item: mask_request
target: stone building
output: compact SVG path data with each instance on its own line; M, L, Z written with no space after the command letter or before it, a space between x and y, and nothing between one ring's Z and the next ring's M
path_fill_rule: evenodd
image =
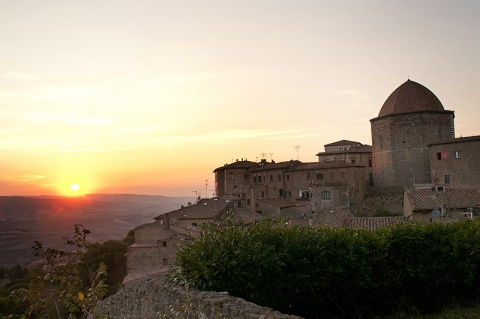
M234 162L230 164L225 164L225 165L214 170L215 178L215 193L217 197L221 197L225 195L239 194L239 190L243 190L245 185L249 185L249 169L253 166L259 163L252 162L242 158L240 161L238 159Z
M350 207L355 210L362 203L362 199L365 194L368 183L365 172L365 166L340 161L319 163L319 162L305 163L298 165L286 172L286 188L287 192L294 194L297 198L310 201L313 210L320 208L324 209L334 207Z
M147 275L153 273L160 273L169 269L175 262L176 257L177 245L188 240L192 237L196 237L199 233L199 228L202 224L210 222L212 223L220 221L223 215L232 210L233 204L232 200L215 198L213 199L203 199L194 205L190 205L168 213L155 217L155 222L139 226L135 230L135 243L128 247L127 258L127 271L128 275L125 281L129 280L133 277L141 275Z
M319 162L344 161L343 162L371 167L373 162L372 157L372 147L369 145L365 145L359 142L344 140L339 141L324 145L325 151L317 153L316 155L318 158Z
M383 105L377 117L370 120L371 124L373 159L373 170L375 186L380 187L410 186L414 184L431 183L430 168L430 158L428 145L451 141L454 137L454 112L445 110L439 99L428 89L422 85L408 79L390 95Z
M438 143L429 145L429 155L431 162L431 169L432 183L440 187L459 188L475 188L480 189L480 136L472 136L470 137L464 137L456 138L448 142Z

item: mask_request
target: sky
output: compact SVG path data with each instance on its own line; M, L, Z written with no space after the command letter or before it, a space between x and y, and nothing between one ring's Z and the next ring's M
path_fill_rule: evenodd
M480 97L480 0L444 0L282 1L246 0L232 1L102 0L98 1L0 0L0 195L77 195L89 193L129 193L174 196L212 196L214 191L214 169L242 158L252 161L266 160L314 162L326 144L345 139L371 145L370 119L375 118L387 97L408 78L426 86L439 98L447 110L455 110L456 136L480 135L478 124ZM79 190L69 188L76 183Z

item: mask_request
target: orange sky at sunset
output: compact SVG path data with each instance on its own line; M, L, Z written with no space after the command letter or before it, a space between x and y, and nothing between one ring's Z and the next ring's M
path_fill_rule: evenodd
M174 1L150 0L140 1L106 0L102 1L0 0L0 195L79 195L87 193L126 193L191 196L193 190L205 195L205 180L209 180L206 193L211 197L214 186L213 169L238 159L260 160L263 153L277 161L297 159L296 145L301 145L298 155L301 161L315 161L324 144L345 139L371 144L369 119L376 117L383 103L390 93L409 78L426 86L440 99L446 109L455 111L456 136L480 135L478 123L480 95L480 1L370 1ZM77 192L69 188L74 183L81 185Z

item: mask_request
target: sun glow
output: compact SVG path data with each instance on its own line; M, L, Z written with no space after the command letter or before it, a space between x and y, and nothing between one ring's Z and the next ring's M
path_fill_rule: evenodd
M78 192L80 189L80 185L77 183L73 183L72 185L71 183L70 189L74 192Z

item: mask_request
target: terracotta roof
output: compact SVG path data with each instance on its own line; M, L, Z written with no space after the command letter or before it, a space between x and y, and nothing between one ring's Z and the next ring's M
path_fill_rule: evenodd
M319 169L340 168L353 167L357 167L359 166L351 163L340 161L332 161L330 162L315 162L303 163L297 166L292 169L289 170L291 171L312 170Z
M245 160L238 161L237 159L237 161L229 164L225 164L224 166L216 168L213 172L221 170L228 169L244 168L248 169L253 166L257 164L259 164L258 163Z
M406 187L405 192L413 210L432 210L436 208L440 208L443 204L450 208L456 209L460 209L472 207L480 207L480 189L459 189L445 188L444 191L437 191L433 189L416 189L413 187Z
M400 224L408 222L409 220L408 218L401 216L396 217L355 217L348 221L348 226L354 228L361 228L371 230L376 230L383 227L388 227L392 226L396 224Z
M432 145L439 145L456 143L471 142L475 142L480 141L480 135L475 136L463 137L453 139L448 141L444 142L429 144L429 146Z
M235 208L233 211L234 218L238 220L242 221L246 224L250 224L260 220L269 219L269 217L263 215L246 209Z
M347 140L341 140L336 142L335 142L324 145L325 147L330 146L335 146L352 145L363 145L359 142Z
M348 221L354 217L352 213L349 208L343 207L337 207L332 209L322 210L317 210L316 214L320 225L324 225L330 227L339 227L348 225Z
M279 207L280 208L284 208L291 207L295 206L295 202L293 200L282 198L270 198L268 199L259 199L258 202L260 202L275 206Z
M422 111L444 111L444 107L438 98L426 87L416 82L408 80L401 85L387 98L380 111L378 117L381 117L394 114L415 112Z
M275 163L269 162L263 162L257 163L257 165L251 168L250 171L253 172L267 170L283 169L287 169L292 168L302 163L303 162L301 162L297 160L289 160L291 161L277 162L279 163L273 162Z
M219 217L222 213L227 211L232 205L232 201L227 199L219 199L215 198L213 199L201 199L197 204L186 207L176 210L167 213L169 218L175 218L179 219L186 218L192 219L196 218L207 219L215 219ZM156 219L162 219L165 217L165 213L154 218Z

